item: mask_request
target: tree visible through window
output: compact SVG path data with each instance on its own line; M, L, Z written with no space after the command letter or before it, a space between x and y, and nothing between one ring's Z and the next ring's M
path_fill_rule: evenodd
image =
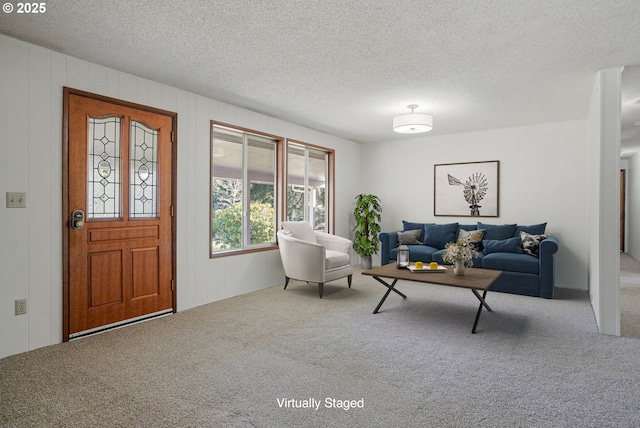
M270 245L275 243L277 176L277 153L278 141L272 137L219 125L213 123L212 128L211 160L212 164L211 207L211 253Z
M210 254L215 257L246 251L252 251L276 248L276 231L280 221L285 219L309 222L315 230L333 233L333 228L334 154L333 150L289 140L285 145L283 138L211 121L211 215Z

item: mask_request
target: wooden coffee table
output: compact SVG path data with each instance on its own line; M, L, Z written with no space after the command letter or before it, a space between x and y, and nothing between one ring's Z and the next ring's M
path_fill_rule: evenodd
M390 293L392 291L405 298L404 294L395 288L397 281L402 280L435 284L470 289L480 302L480 303L471 333L475 335L478 322L483 306L489 311L492 312L485 300L488 289L497 279L503 271L478 268L467 268L464 276L454 275L452 266L448 266L444 272L412 272L406 269L397 269L395 263L391 263L386 265L361 272L364 275L370 275L387 288L387 291L373 312L376 314ZM382 278L393 279L391 285ZM483 291L482 295L477 291Z

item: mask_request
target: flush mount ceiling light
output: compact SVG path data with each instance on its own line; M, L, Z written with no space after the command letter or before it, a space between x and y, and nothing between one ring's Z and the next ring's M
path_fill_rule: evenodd
M418 105L413 104L407 106L411 111L411 113L393 117L393 131L400 133L418 133L427 132L431 130L433 126L433 118L429 115L421 113L414 113L414 109L418 108Z

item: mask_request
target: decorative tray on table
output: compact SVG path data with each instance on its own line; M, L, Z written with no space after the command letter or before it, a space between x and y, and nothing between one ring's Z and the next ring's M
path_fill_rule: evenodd
M429 265L425 264L421 269L415 267L417 266L413 265L408 266L408 269L412 272L430 272L434 273L439 272L444 272L446 271L446 267L441 265L438 265L437 269L431 269Z

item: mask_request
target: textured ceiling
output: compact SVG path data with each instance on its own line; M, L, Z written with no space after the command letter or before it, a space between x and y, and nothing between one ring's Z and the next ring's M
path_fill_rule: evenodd
M419 104L418 112L430 113L435 119L432 135L585 118L597 70L640 63L640 4L639 0L485 1L459 0L426 1L422 0L193 0L184 2L173 0L48 0L46 13L37 15L0 14L0 32L47 48L362 143L412 137L391 132L392 116L408 112L407 104ZM624 83L640 87L638 72Z

